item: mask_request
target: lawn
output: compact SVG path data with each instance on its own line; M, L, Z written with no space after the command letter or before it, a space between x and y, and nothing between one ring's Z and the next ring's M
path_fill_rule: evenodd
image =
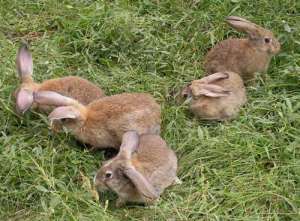
M66 0L60 1L0 0L0 86L0 133L0 220L204 220L300 220L300 0L260 0L256 1L238 0L169 0L103 1ZM166 190L158 203L150 207L132 206L119 209L114 208L114 194L108 194L101 204L94 197L91 186L93 177L103 159L102 152L91 152L81 146L67 133L53 134L49 129L49 123L46 116L35 112L27 113L23 118L15 114L12 94L19 82L15 68L16 52L22 39L29 42L34 60L34 77L37 81L69 75L78 75L90 80L102 87L108 95L124 92L150 92L162 106L162 136L176 152L179 160L178 174L183 183ZM228 14L242 16L272 30L282 44L282 52L273 59L266 75L259 75L255 84L247 88L248 102L236 120L224 123L199 121L190 114L186 104L177 104L174 94L188 82L203 76L203 59L206 51L223 38L243 36L232 29L223 21Z

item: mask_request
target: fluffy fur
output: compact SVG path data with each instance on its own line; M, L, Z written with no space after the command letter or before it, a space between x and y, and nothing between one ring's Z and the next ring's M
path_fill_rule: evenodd
M41 91L36 93L34 97L36 102L40 104L52 105L59 106L50 113L49 119L54 122L59 121L80 141L91 145L95 148L108 148L106 147L118 148L121 142L122 136L126 131L133 130L137 131L139 134L148 133L152 133L159 134L160 130L160 113L160 107L151 95L142 93L126 93L105 97L92 102L86 106L73 99L66 97L54 92Z
M55 79L47 80L41 83L35 83L32 77L33 67L32 57L26 45L20 47L17 55L16 64L20 79L21 79L21 84L15 92L16 102L16 108L19 113L24 113L32 106L43 112L50 112L55 107L47 105L38 105L34 103L32 97L34 92L41 91L54 91L63 95L71 97L77 100L82 104L86 105L95 100L101 98L105 95L102 89L98 87L94 84L89 81L79 77L71 76L60 78Z
M247 33L248 37L241 39L229 39L222 41L212 48L207 54L205 58L204 66L207 74L212 74L217 72L228 71L236 72L242 77L245 82L255 79L255 72L266 72L269 66L270 61L273 56L279 53L280 49L280 43L274 36L272 32L261 27L245 19L234 16L227 17L227 23L237 30Z
M210 75L199 80L195 80L182 91L182 96L188 97L191 99L190 104L190 110L198 117L202 119L209 120L229 120L235 118L238 114L241 106L245 104L247 100L245 88L242 80L240 76L233 72L221 72Z
M145 134L140 136L134 135L135 132L129 132L124 135L122 145L121 145L119 154L114 158L108 161L104 162L102 166L98 171L95 177L95 185L98 191L102 192L106 190L111 190L117 193L119 197L117 201L117 207L124 205L127 202L152 203L157 200L164 189L178 181L176 174L177 168L177 158L174 152L169 148L164 140L160 136L156 135ZM133 136L128 136L128 133L133 133ZM127 172L133 169L133 172Z

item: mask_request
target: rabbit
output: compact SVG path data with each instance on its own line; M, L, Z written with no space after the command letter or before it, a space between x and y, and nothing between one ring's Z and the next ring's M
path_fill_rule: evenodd
M274 36L272 32L261 27L245 19L235 16L231 16L226 19L228 24L237 30L247 33L248 38L239 39L233 38L222 41L212 48L206 55L204 63L204 67L207 74L211 74L224 71L231 71L240 74L244 82L252 82L255 78L255 72L261 72L263 73L267 71L271 58L280 52L281 47L279 41Z
M160 134L160 130L161 116L160 107L151 95L143 93L124 93L105 97L94 101L86 106L72 98L64 96L52 91L39 91L34 94L34 101L41 104L58 106L48 116L51 122L60 121L63 126L71 132L80 142L90 144L94 149L113 148L119 148L123 133L129 130L136 130L139 134L148 133Z
M23 44L19 49L16 60L16 64L21 83L20 87L16 90L14 94L16 99L16 106L17 112L23 114L32 106L43 112L49 112L55 108L48 105L36 105L33 101L33 93L39 91L45 90L54 91L66 96L70 96L85 105L90 103L90 102L105 96L103 90L87 80L75 76L71 76L60 78L55 79L47 80L41 83L35 83L32 77L33 65L32 56L26 44Z
M176 175L177 169L177 158L173 150L168 147L166 143L159 135L147 134L140 135L140 137L136 131L129 131L123 134L122 143L118 154L113 159L103 162L103 164L94 177L94 185L99 194L99 195L105 191L110 190L116 193L118 196L116 203L117 208L123 206L128 202L149 204L153 204L159 197L166 187L176 184L182 183Z
M187 97L191 97L190 105L190 109L195 115L201 119L208 120L219 120L217 121L231 120L237 116L241 106L245 104L247 100L246 96L246 92L243 81L237 73L227 71L225 72L219 72L205 77L199 80L195 80L189 85L183 89L181 95Z

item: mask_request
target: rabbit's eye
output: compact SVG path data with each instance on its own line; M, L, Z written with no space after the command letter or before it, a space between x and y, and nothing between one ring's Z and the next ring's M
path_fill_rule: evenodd
M270 38L266 38L264 39L265 43L271 43L272 39Z
M105 173L105 178L111 178L112 176L112 172L109 171Z

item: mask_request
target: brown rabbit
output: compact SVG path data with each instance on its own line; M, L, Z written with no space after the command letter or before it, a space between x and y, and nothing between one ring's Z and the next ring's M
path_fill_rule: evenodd
M209 120L228 120L232 119L237 116L241 106L245 104L247 99L246 94L245 88L242 80L240 76L236 73L226 71L228 72L219 72L205 77L199 80L195 80L188 86L182 91L182 96L191 97L190 106L190 110L197 116L202 119Z
M85 105L91 102L104 96L104 92L98 87L92 83L80 77L72 76L48 80L47 80L42 83L35 83L32 77L33 67L32 55L25 44L20 47L17 55L16 64L20 79L21 79L21 83L20 87L16 90L15 94L16 100L16 108L18 112L24 114L32 105L37 107L40 111L50 112L53 108L53 107L46 105L39 105L33 104L33 93L39 91L47 90L50 91L54 91L66 96L72 97L80 102Z
M157 200L164 189L173 184L181 183L180 182L176 175L177 169L177 158L174 152L169 148L164 140L158 135L154 135L146 134L139 136L137 132L133 131L129 131L124 134L118 155L112 159L104 162L102 166L98 171L94 179L95 186L99 193L99 194L107 190L113 191L118 194L118 199L116 203L117 207L123 206L126 202L134 202L150 204Z
M47 91L39 91L34 94L34 101L40 104L59 106L50 113L49 117L50 121L65 120L60 122L80 141L91 145L95 148L107 148L109 147L118 149L121 142L123 133L130 130L136 130L139 134L148 133L160 134L160 107L151 95L140 93L126 93L105 97L92 102L86 106L71 98L63 96L55 92Z
M266 72L268 68L271 58L280 52L280 43L274 36L272 32L261 27L245 19L235 16L231 16L226 19L228 24L237 30L248 34L248 38L242 39L228 39L220 42L210 50L206 56L204 64L207 74L211 74L223 71L231 71L240 74L244 81L249 81L255 79L255 72Z

